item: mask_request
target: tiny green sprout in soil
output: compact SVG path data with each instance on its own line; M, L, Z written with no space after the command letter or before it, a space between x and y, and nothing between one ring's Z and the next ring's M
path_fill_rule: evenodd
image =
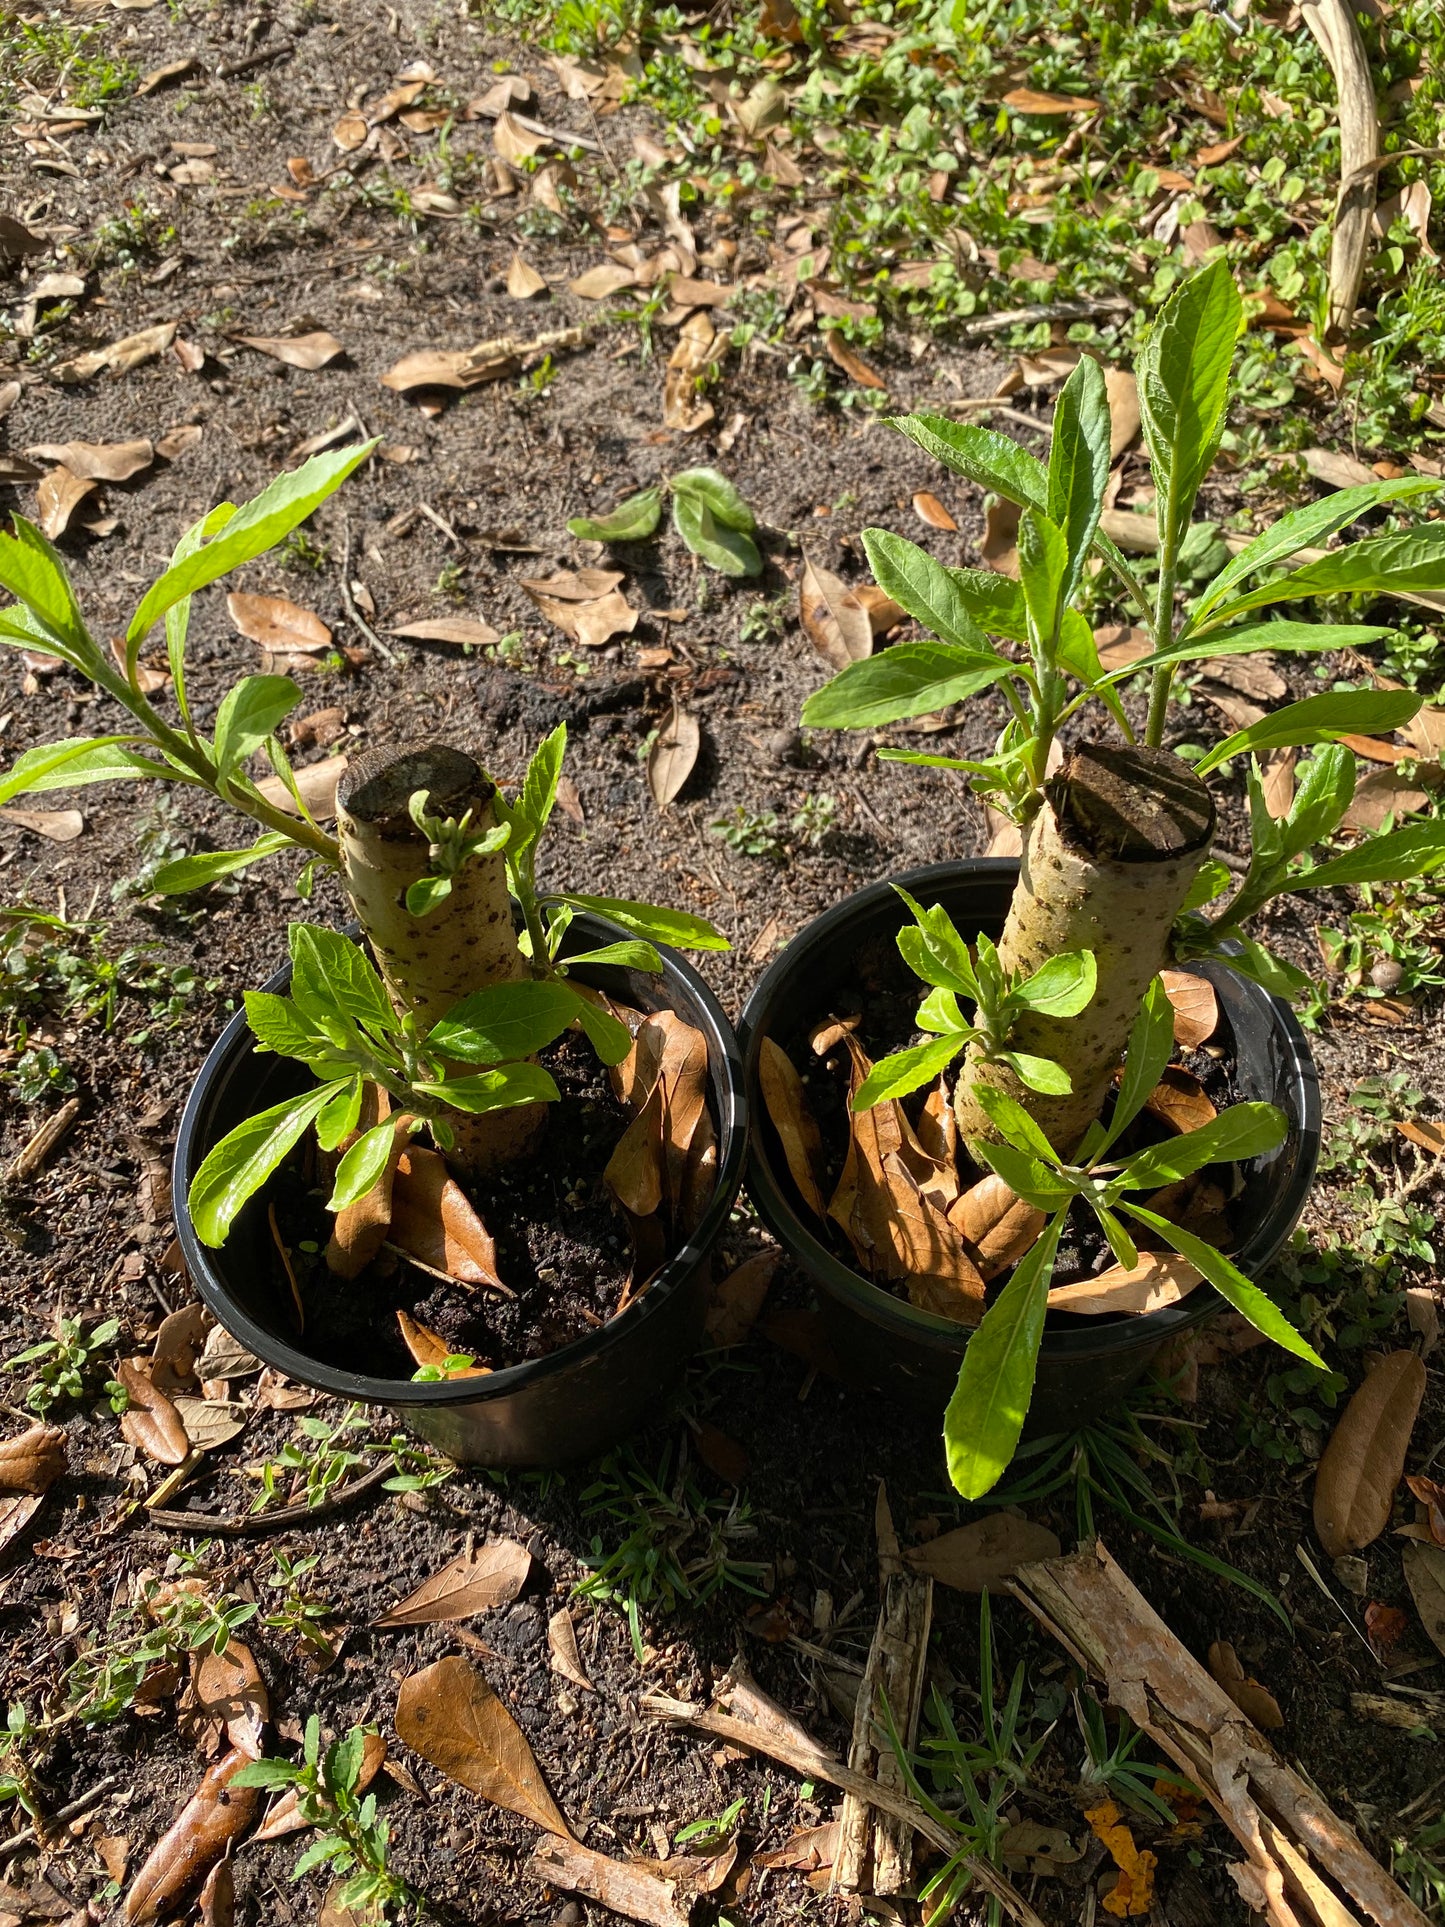
M26 1408L42 1417L62 1403L79 1401L99 1389L107 1351L121 1333L119 1319L107 1319L87 1330L80 1320L58 1315L52 1334L5 1360L1 1369L7 1372L30 1371L31 1377L24 1395ZM107 1379L104 1386L116 1411L124 1410L127 1399L119 1386Z

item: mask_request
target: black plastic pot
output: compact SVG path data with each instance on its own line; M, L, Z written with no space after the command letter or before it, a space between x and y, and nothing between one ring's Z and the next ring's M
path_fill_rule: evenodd
M909 915L890 882L883 880L844 900L800 932L767 970L752 994L739 1025L750 1102L757 1120L749 1159L749 1196L782 1246L816 1282L831 1342L846 1374L855 1384L940 1416L960 1367L969 1332L952 1321L921 1311L863 1277L822 1241L827 1234L798 1196L759 1092L758 1058L764 1035L786 1047L859 983L861 960L874 969L891 961L907 979L892 940ZM1220 1041L1234 1046L1239 1097L1276 1104L1289 1120L1289 1135L1277 1151L1243 1166L1244 1184L1232 1212L1244 1232L1233 1260L1248 1275L1257 1276L1281 1250L1298 1220L1311 1184L1320 1144L1320 1105L1317 1078L1306 1040L1288 1007L1224 965L1198 966L1216 989L1221 1012ZM1113 1408L1163 1345L1218 1310L1222 1300L1203 1284L1178 1305L1142 1316L1088 1317L1050 1313L1025 1436L1036 1437L1070 1431ZM895 879L926 906L942 903L966 938L979 931L999 937L1019 868L1015 860L982 858L918 869Z
M747 1110L739 1049L728 1020L704 981L677 953L661 946L662 976L614 967L584 967L579 978L646 1012L668 1007L705 1034L708 1047L708 1097L718 1136L718 1177L713 1197L695 1233L669 1260L644 1293L616 1319L543 1357L498 1370L483 1378L426 1383L352 1373L311 1356L293 1339L287 1309L276 1289L264 1191L249 1200L220 1251L200 1243L185 1207L190 1181L210 1148L239 1122L305 1086L305 1071L293 1061L254 1051L243 1012L230 1021L200 1071L181 1120L173 1167L178 1236L191 1278L205 1303L224 1328L266 1363L314 1389L397 1412L412 1431L461 1462L497 1467L554 1466L593 1456L616 1443L664 1402L700 1341L710 1284L710 1251L726 1223L741 1181L747 1142ZM592 949L628 935L603 917L578 913L567 931L566 950ZM282 991L290 979L289 965L265 985Z

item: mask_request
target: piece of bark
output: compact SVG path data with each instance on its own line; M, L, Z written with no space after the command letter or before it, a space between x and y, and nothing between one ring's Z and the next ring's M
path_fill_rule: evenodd
M1336 1882L1376 1927L1429 1927L1424 1916L1315 1790L1277 1756L1266 1739L1176 1638L1099 1542L1072 1555L1023 1568L1008 1588L1087 1673L1105 1684L1110 1701L1136 1723L1206 1796L1244 1849L1246 1862L1232 1871L1243 1896L1276 1927L1317 1927L1320 1921L1345 1923L1352 1917L1324 1878Z
M696 1897L681 1891L680 1886L645 1867L610 1858L571 1840L545 1834L534 1850L526 1871L537 1881L594 1900L607 1911L655 1927L690 1927Z
M902 1569L881 1485L879 1501L882 1601L856 1705L848 1762L851 1770L901 1792L905 1778L885 1725L885 1704L896 1724L899 1738L910 1753L916 1748L932 1617L933 1577ZM908 1886L912 1869L912 1828L894 1814L875 1810L871 1802L852 1792L845 1794L829 1892L894 1895Z
M1371 229L1378 188L1380 130L1368 57L1349 0L1302 0L1301 12L1330 64L1336 83L1341 141L1341 184L1333 219L1328 287L1331 337L1341 337L1350 328L1372 242Z

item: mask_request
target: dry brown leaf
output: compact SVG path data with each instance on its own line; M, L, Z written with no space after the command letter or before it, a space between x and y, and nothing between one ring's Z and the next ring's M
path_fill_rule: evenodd
M1260 705L1241 696L1231 689L1201 678L1195 686L1196 693L1217 708L1234 730L1249 728L1263 720L1267 712Z
M1098 101L1082 96L1065 96L1040 91L1025 87L1017 87L1002 95L1002 103L1017 112L1039 116L1094 113L1098 107Z
M535 133L508 110L504 110L496 116L493 128L493 142L497 155L510 166L520 166L523 162L532 158L551 143L547 135Z
M199 1888L210 1869L248 1829L259 1806L260 1792L248 1787L230 1789L228 1781L250 1758L241 1749L233 1749L205 1773L197 1788L139 1870L124 1900L124 1919L130 1925L170 1918L183 1911L185 1901Z
M1431 1542L1439 1546L1445 1546L1445 1487L1435 1480L1422 1475L1406 1476L1405 1484L1412 1495L1425 1510L1425 1522Z
M943 1209L898 1152L889 1151L882 1158L883 1179L890 1193L894 1234L911 1302L929 1313L973 1326L982 1320L985 1296L984 1281Z
M666 1875L666 1865L654 1872L639 1863L615 1860L566 1838L546 1838L536 1846L526 1868L530 1876L543 1884L585 1896L609 1912L643 1923L645 1927L690 1927L694 1900Z
M321 369L345 351L343 344L327 331L316 331L308 334L291 337L238 337L243 345L284 364L301 370L312 371Z
M30 1521L42 1503L43 1495L22 1493L0 1497L0 1552L4 1551Z
M1273 1695L1257 1681L1247 1676L1231 1642L1221 1640L1211 1643L1208 1655L1209 1671L1238 1708L1261 1730L1276 1730L1284 1726L1284 1718Z
M669 358L664 379L663 425L683 433L695 433L715 418L715 408L699 393L699 385L715 359L716 329L707 311L700 309L691 313L680 329L677 342Z
M36 1423L21 1435L0 1443L0 1491L43 1495L67 1467L67 1435L60 1428Z
M280 653L297 651L308 654L326 651L332 644L332 633L319 616L283 596L259 595L232 591L226 597L227 610L233 625L242 635L256 642L269 652Z
M1145 1104L1145 1110L1167 1124L1179 1135L1198 1129L1212 1121L1219 1113L1195 1076L1181 1066L1168 1066Z
M1367 464L1343 451L1311 446L1300 453L1309 475L1331 488L1340 489L1376 483L1379 478Z
M457 1655L440 1660L406 1679L400 1688L395 1721L397 1735L411 1748L453 1781L504 1809L531 1821L549 1834L568 1836L571 1832L542 1777L525 1736L484 1676Z
M218 1449L238 1436L245 1429L250 1409L244 1405L211 1398L178 1396L173 1401L193 1451L202 1452Z
M665 1090L659 1077L613 1150L603 1173L605 1184L632 1219L649 1220L659 1208L664 1192L665 1165L663 1145Z
M591 1692L596 1690L587 1674L580 1655L575 1628L571 1615L566 1607L561 1607L549 1618L547 1635L550 1660L553 1669L579 1688Z
M52 378L66 385L82 383L107 370L122 374L163 354L175 339L178 323L169 322L148 329L99 349L88 352L57 365L50 371Z
M1115 462L1133 444L1140 430L1141 416L1136 377L1132 371L1111 366L1104 369L1105 383L1111 421L1110 461Z
M212 1869L203 1886L197 1902L199 1927L234 1927L235 1915L235 1895L233 1861L228 1853Z
M1188 1261L1171 1252L1143 1252L1136 1267L1116 1265L1092 1277L1052 1288L1048 1295L1049 1309L1085 1315L1145 1314L1179 1303L1202 1282L1202 1274Z
M503 1538L460 1554L395 1606L370 1622L377 1629L463 1621L516 1599L525 1585L532 1565L531 1553L516 1541Z
M1341 827L1362 831L1378 831L1389 818L1398 818L1415 813L1429 805L1430 795L1393 767L1371 772L1358 783L1351 801L1341 820Z
M938 1583L968 1593L996 1590L1021 1566L1060 1556L1061 1543L1051 1530L1010 1512L997 1512L974 1521L904 1552L904 1560L916 1572L928 1574Z
M404 1310L397 1308L396 1315L402 1339L417 1365L436 1368L448 1377L469 1377L490 1375L491 1367L475 1365L449 1364L457 1356L450 1345L435 1332L411 1318Z
M577 327L552 330L527 340L507 335L490 339L464 351L422 350L404 357L379 378L382 385L402 394L418 388L437 387L465 389L515 373L527 357L580 346L585 338L586 329Z
M696 764L701 744L701 731L699 721L674 700L671 716L649 750L646 767L649 790L658 809L666 810L683 790Z
M821 1188L825 1164L820 1130L808 1104L802 1081L790 1057L774 1039L764 1036L759 1043L759 1078L765 1108L781 1142L790 1174L805 1203L822 1220L827 1214Z
M332 130L332 141L341 152L354 152L366 143L372 131L365 115L356 110L349 110L337 121Z
M1160 974L1174 1013L1174 1040L1186 1049L1199 1047L1213 1037L1219 1022L1218 999L1212 986L1204 977L1182 970L1167 967Z
M546 596L558 601L587 602L603 598L623 582L623 571L591 567L573 571L559 571L546 578L518 577L518 584L532 597Z
M0 820L53 841L65 843L76 840L84 831L84 819L81 812L76 810L53 811L6 808L0 810Z
M174 462L192 448L198 445L204 439L204 429L198 424L182 423L168 430L155 444L155 453L167 462Z
M857 595L838 578L806 557L800 581L800 622L815 650L836 672L846 669L850 663L872 655L874 630L870 612Z
M162 1322L153 1341L149 1372L152 1383L168 1395L195 1382L197 1360L201 1355L215 1322L200 1302L192 1302L169 1314ZM147 1213L150 1218L169 1215L169 1190L167 1181L158 1212L153 1206Z
M266 1812L261 1824L251 1836L252 1844L258 1844L289 1836L311 1825L301 1814L299 1791L293 1787L285 1790ZM364 1737L362 1761L354 1792L363 1796L387 1759L387 1743L379 1733L367 1732Z
M1427 704L1418 711L1400 731L1413 751L1422 759L1431 760L1445 756L1445 707Z
M346 770L348 758L341 755L325 757L294 772L296 785L306 806L318 821L333 819L336 813L336 791L340 776ZM256 786L263 798L287 814L297 814L294 799L280 776L261 779Z
M542 274L524 260L519 253L514 253L507 275L506 290L509 296L515 299L526 300L547 292L548 284Z
M500 1285L495 1243L461 1187L451 1177L440 1153L410 1143L398 1157L392 1188L389 1241L430 1267L462 1282L477 1285Z
M1152 554L1158 551L1160 541L1157 520L1154 516L1105 508L1100 519L1100 528L1129 554Z
M781 1254L771 1249L757 1254L737 1267L714 1286L706 1318L706 1336L709 1347L721 1350L740 1344L748 1338L766 1300Z
M1402 1561L1405 1578L1423 1628L1438 1650L1445 1654L1445 1550L1433 1545L1411 1540L1402 1549Z
M1266 809L1272 820L1281 821L1287 817L1295 797L1295 768L1299 752L1293 748L1274 750L1267 759L1262 772L1262 789Z
M751 1865L761 1869L780 1869L807 1873L831 1869L838 1850L840 1822L832 1821L819 1826L796 1830L781 1847L770 1852L753 1854Z
M868 583L859 585L850 591L867 611L875 638L886 633L904 620L907 613L902 606L886 595L876 584Z
M1396 1121L1395 1128L1398 1133L1417 1145L1435 1155L1445 1154L1445 1124L1426 1119Z
M998 497L990 497L985 512L985 530L979 546L980 557L988 568L1016 579L1020 574L1017 540L1022 510L1019 505Z
M846 374L850 381L862 388L883 391L888 387L886 381L851 349L836 329L829 329L824 332L825 349L830 359Z
M1365 736L1346 734L1336 739L1359 758L1384 764L1394 764L1409 759L1417 754L1416 748ZM1432 760L1437 752L1426 746L1417 752ZM1407 724L1405 733L1409 734L1411 726Z
M529 591L540 612L564 631L570 640L583 647L601 647L618 635L632 632L635 628L640 612L629 605L622 591L614 590L594 601L578 602L559 599Z
M712 280L676 274L668 286L668 293L677 308L713 307L725 306L731 299L734 289Z
M912 497L912 505L915 512L926 525L944 531L957 531L958 524L936 495L928 491L917 491Z
M76 510L82 502L95 492L96 482L77 476L64 466L51 469L43 475L37 485L37 518L43 534L53 542L65 533Z
M1126 624L1110 624L1094 629L1094 640L1099 652L1101 667L1111 673L1141 659L1151 653L1151 644L1148 632L1141 628Z
M638 277L635 271L616 262L605 262L588 270L567 284L570 293L583 299L595 301L607 298L621 291L637 285Z
M464 646L484 646L500 641L500 633L483 619L455 616L420 619L390 627L385 631L390 636L407 639L439 641Z
M264 1730L270 1719L269 1694L251 1650L243 1643L233 1638L221 1655L209 1649L192 1663L192 1689L199 1712L223 1726L230 1746L250 1758L259 1759L262 1755Z
M171 1400L154 1386L139 1360L123 1360L116 1366L116 1376L131 1402L121 1417L122 1434L130 1444L158 1463L169 1466L181 1465L190 1454L191 1445L182 1420Z
M91 443L80 441L41 444L26 450L28 458L58 464L80 480L122 482L153 465L156 450L148 439L116 444Z
M1371 1544L1389 1525L1395 1492L1402 1478L1410 1440L1426 1386L1426 1370L1415 1352L1401 1350L1387 1356L1373 1368L1351 1398L1336 1425L1317 1467L1313 1504L1314 1525L1321 1544L1333 1559Z
M1018 1261L1035 1243L1046 1222L1046 1214L1018 1197L1000 1176L991 1172L962 1194L949 1211L949 1221L967 1242L983 1279L989 1281Z
M1269 656L1263 653L1250 656L1242 655L1209 659L1201 664L1199 672L1212 683L1221 684L1259 702L1269 703L1282 700L1289 694L1288 685L1275 669Z

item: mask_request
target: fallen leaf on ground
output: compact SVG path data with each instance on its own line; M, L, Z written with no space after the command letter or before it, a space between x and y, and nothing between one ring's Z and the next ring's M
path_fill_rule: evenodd
M429 1578L409 1596L370 1622L378 1629L461 1621L516 1599L525 1584L533 1562L528 1551L514 1540L504 1539L493 1540L469 1553L464 1551Z
M705 1420L694 1423L694 1443L698 1458L706 1468L725 1483L739 1487L747 1478L751 1465L748 1453L741 1444L714 1424Z
M1344 489L1356 486L1375 484L1379 479L1368 465L1343 450L1332 450L1321 447L1303 449L1301 456L1308 472L1313 478L1334 489Z
M990 569L1017 579L1020 571L1017 543L1021 514L1021 506L999 497L990 497L986 508L984 533L979 545L980 558Z
M1295 797L1295 770L1298 754L1297 749L1287 748L1272 752L1265 762L1262 773L1262 791L1267 812L1273 820L1282 821L1287 817Z
M887 382L850 348L836 329L828 329L824 336L825 348L830 359L859 387L880 391L886 390Z
M1244 1715L1262 1730L1277 1730L1284 1726L1284 1719L1275 1696L1257 1681L1248 1676L1232 1644L1220 1639L1211 1644L1207 1655L1210 1673Z
M76 510L96 489L95 481L76 476L64 467L56 467L43 475L37 485L37 517L42 533L53 542L65 533Z
M928 491L917 491L912 498L912 505L915 512L926 525L944 531L956 531L958 526L953 517L937 496Z
M484 1676L459 1657L452 1655L407 1678L400 1687L395 1722L398 1737L450 1779L497 1805L534 1823L548 1833L566 1837L570 1831L540 1773L524 1734Z
M411 1144L399 1155L393 1181L389 1241L425 1264L461 1282L479 1285L500 1285L495 1242L462 1189L450 1175L441 1153Z
M1181 1135L1203 1127L1219 1114L1196 1076L1181 1066L1170 1065L1162 1074L1158 1083L1146 1101L1145 1110Z
M137 1360L123 1360L116 1366L116 1376L131 1402L121 1417L121 1432L128 1442L158 1463L169 1466L180 1465L190 1455L191 1445L183 1423L172 1401L153 1385Z
M1025 87L1017 87L1004 94L1002 98L1003 104L1021 113L1042 116L1092 113L1098 109L1098 101L1082 96L1067 96L1044 92Z
M173 1402L193 1451L202 1452L218 1449L238 1436L245 1429L250 1409L243 1404L202 1397L176 1396Z
M182 1913L185 1900L199 1888L210 1869L249 1828L261 1799L257 1789L228 1787L231 1776L250 1761L247 1753L235 1748L207 1771L197 1788L140 1868L124 1900L124 1916L127 1923L147 1923Z
M193 1386L196 1378L196 1364L215 1325L206 1308L197 1301L180 1307L164 1319L156 1334L149 1363L149 1375L153 1384L170 1396L183 1387ZM148 1209L147 1218L170 1216L169 1181L167 1176L160 1210Z
M309 654L328 650L332 641L332 632L317 614L282 596L250 594L232 591L226 597L227 610L233 625L242 635L256 642L269 652L281 653L296 651Z
M585 568L575 571L559 571L546 578L518 577L518 584L532 597L544 596L563 601L586 602L602 598L620 585L624 579L623 571L598 568Z
M629 605L622 591L614 590L593 601L579 602L560 599L528 591L540 612L563 631L570 640L583 647L601 647L618 635L632 633L641 612Z
M867 611L875 638L888 632L905 619L906 611L874 583L864 583L850 591Z
M1384 1657L1397 1645L1409 1628L1409 1617L1400 1609L1374 1600L1366 1604L1363 1616L1367 1636L1377 1655Z
M1445 1654L1445 1551L1434 1545L1411 1540L1402 1548L1402 1561L1405 1578L1423 1628L1436 1648Z
M1269 703L1283 700L1289 694L1287 682L1281 677L1266 654L1249 656L1241 655L1208 659L1200 665L1200 673L1214 683L1221 684L1259 702Z
M585 1691L596 1691L586 1672L579 1651L574 1622L567 1608L562 1606L549 1618L547 1635L550 1660L553 1670Z
M149 360L157 358L169 348L175 338L178 324L171 321L122 339L103 348L87 352L57 365L51 372L54 379L66 385L82 383L107 370L122 374Z
M336 816L336 791L340 776L346 770L348 758L342 756L328 756L294 771L296 785L306 806L318 821L330 820ZM262 797L287 814L297 815L295 804L288 787L278 775L260 780L256 786Z
M327 331L316 331L305 335L290 337L238 337L243 345L289 366L308 371L318 370L345 352L343 344Z
M638 278L635 271L618 263L602 263L588 270L568 283L569 292L583 299L595 301L607 298L625 289L635 286Z
M270 1719L269 1694L252 1652L245 1644L232 1638L222 1654L209 1649L193 1662L192 1688L199 1711L223 1726L230 1746L253 1760L261 1757L264 1730Z
M801 1078L786 1051L771 1038L764 1036L759 1045L759 1078L766 1111L781 1141L790 1174L804 1201L820 1220L828 1215L821 1190L825 1165L821 1133L809 1107Z
M1185 1048L1196 1048L1208 1041L1218 1028L1219 1011L1216 993L1207 979L1184 970L1166 968L1160 973L1166 993L1173 1008L1175 1041Z
M50 811L7 808L0 810L0 820L14 825L50 840L63 843L73 841L84 832L84 819L79 810Z
M840 1822L832 1821L819 1826L801 1829L793 1833L781 1847L765 1853L757 1853L752 1856L752 1865L758 1868L808 1872L830 1869L838 1853Z
M1445 1152L1445 1123L1430 1119L1397 1120L1394 1127L1398 1133L1421 1148L1437 1156Z
M698 309L691 314L680 330L678 340L669 358L664 378L663 427L685 433L695 433L715 418L715 408L699 392L700 381L712 364L716 330L707 310Z
M1110 673L1141 659L1150 653L1152 645L1147 630L1127 624L1110 624L1094 629L1094 638L1102 668Z
M665 811L683 790L697 761L701 742L701 728L696 718L675 701L669 721L659 733L648 754L646 767L649 790L658 809Z
M581 327L554 330L528 340L510 335L492 338L464 351L422 350L406 356L379 378L382 385L401 393L428 387L465 389L515 373L527 357L581 346L586 334Z
M1104 369L1105 385L1111 420L1110 461L1114 462L1132 445L1140 430L1141 418L1137 382L1133 371L1111 366Z
M1419 750L1414 747L1392 743L1378 738L1351 734L1341 736L1338 741L1360 758L1384 764L1393 764L1409 759L1419 753L1425 755L1427 759L1433 759L1436 753L1433 749Z
M155 460L155 448L148 439L115 444L90 443L81 441L40 444L26 450L28 458L58 464L80 480L121 482L150 467Z
M914 1571L927 1574L940 1584L971 1594L999 1588L1020 1566L1060 1556L1061 1546L1057 1536L1049 1529L1009 1512L996 1512L903 1552L905 1561Z
M988 1281L1010 1267L1033 1246L1046 1221L1046 1214L1018 1197L1001 1177L992 1172L965 1191L949 1209L949 1221L969 1245L982 1278Z
M514 254L507 273L506 292L514 299L528 299L547 292L548 285L544 277L533 267L522 259L521 254Z
M14 1438L0 1443L0 1491L42 1495L67 1468L67 1436L62 1429L41 1423L33 1425L25 1432Z
M485 646L500 641L500 632L482 619L456 616L425 618L390 627L385 631L389 636L406 639L439 641L464 646Z
M212 1869L204 1883L197 1902L199 1927L234 1927L235 1915L234 1871L232 1859L228 1853Z
M849 589L840 579L805 556L799 591L800 623L817 653L837 672L846 669L850 663L872 655L874 632L870 614L856 593Z
M1410 1440L1426 1386L1426 1370L1414 1351L1397 1351L1379 1362L1352 1396L1335 1427L1317 1467L1313 1503L1314 1524L1321 1543L1331 1558L1357 1551L1373 1542L1389 1525L1395 1492L1403 1475Z
M1358 783L1352 799L1341 820L1341 827L1363 831L1380 830L1388 818L1398 818L1415 813L1429 805L1430 794L1392 767L1371 772Z
M778 1250L766 1250L745 1261L714 1286L705 1326L708 1344L715 1349L726 1349L746 1341L760 1315L780 1259Z
M893 1230L911 1301L921 1309L971 1326L980 1322L984 1307L984 1281L958 1234L950 1224L944 1207L925 1189L923 1181L896 1150L882 1156L882 1173L891 1197Z
M1131 1269L1118 1264L1093 1277L1054 1287L1048 1294L1049 1309L1087 1315L1123 1313L1142 1315L1180 1302L1202 1282L1202 1274L1186 1260L1173 1253L1141 1252L1139 1264Z

